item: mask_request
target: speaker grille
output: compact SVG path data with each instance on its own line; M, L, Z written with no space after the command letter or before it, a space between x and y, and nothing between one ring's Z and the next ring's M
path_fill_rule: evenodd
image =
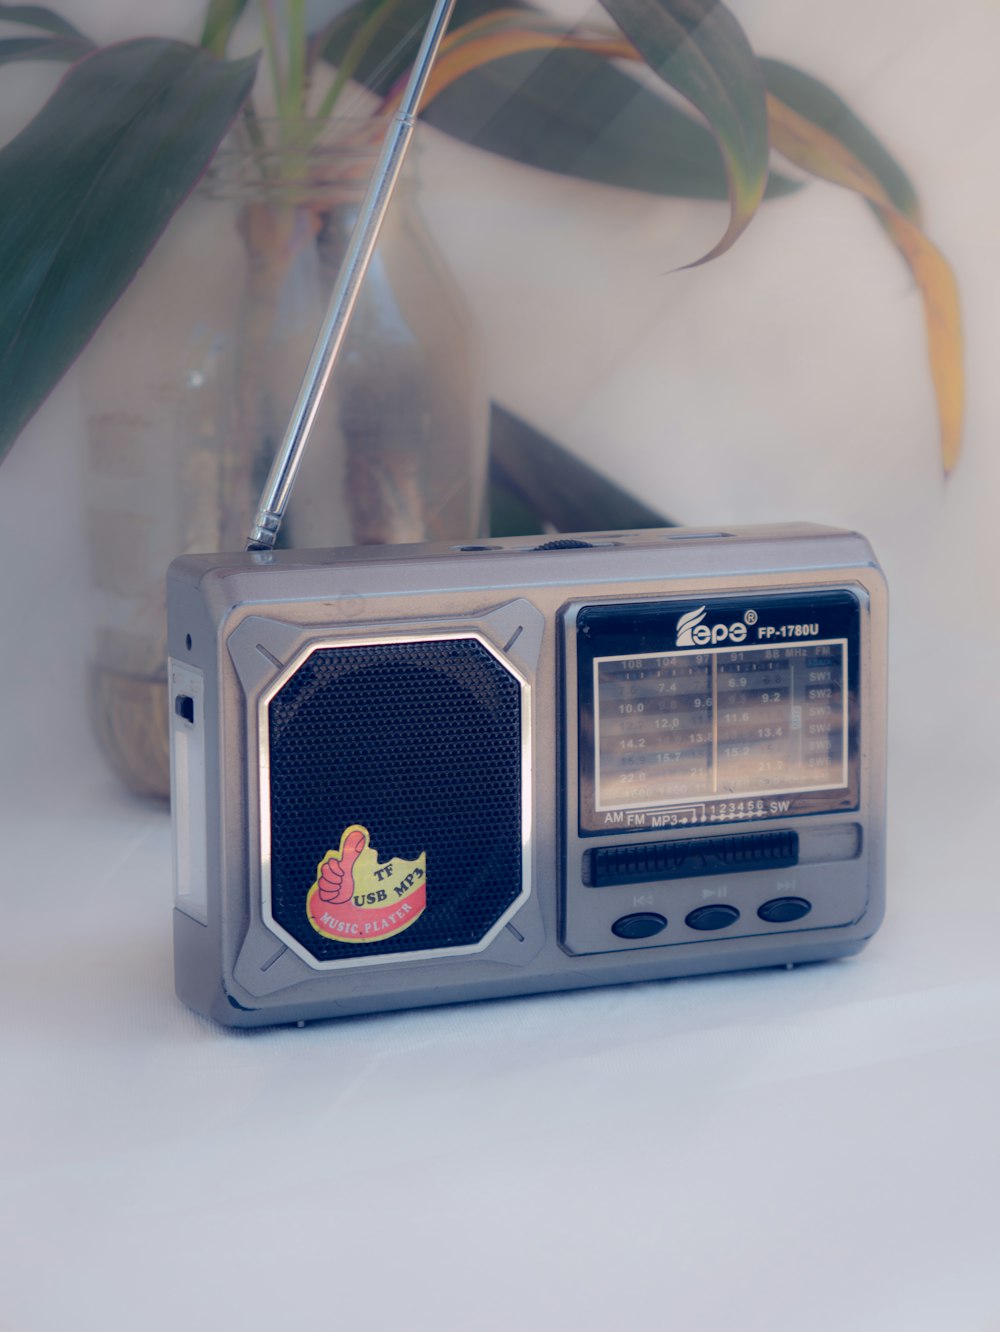
M468 947L477 944L521 893L521 688L517 679L475 638L317 648L274 696L268 708L271 848L271 914L276 922L320 961L367 960L380 954ZM426 908L416 921L393 937L359 944L324 937L310 925L305 902L323 856L338 848L342 833L353 824L366 828L381 863L397 857L409 862L426 853Z

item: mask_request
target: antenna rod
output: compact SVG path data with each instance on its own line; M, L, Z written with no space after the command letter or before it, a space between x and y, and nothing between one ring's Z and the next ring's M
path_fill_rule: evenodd
M281 445L264 486L247 544L247 551L273 550L299 467L325 391L334 368L412 136L424 88L456 0L436 0L398 111L389 127L363 201L357 221Z

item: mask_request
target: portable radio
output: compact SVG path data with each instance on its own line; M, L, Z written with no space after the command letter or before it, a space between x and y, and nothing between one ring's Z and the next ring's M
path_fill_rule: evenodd
M423 546L183 557L171 567L168 598L177 900L175 932L178 993L193 1007L232 1025L254 1025L478 998L832 958L856 951L877 927L883 911L886 607L884 580L863 537L822 527L788 526L708 532L679 528L536 541L499 540L468 548Z

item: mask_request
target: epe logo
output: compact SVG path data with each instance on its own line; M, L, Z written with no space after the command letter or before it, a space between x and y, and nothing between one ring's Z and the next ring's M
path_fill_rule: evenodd
M741 643L746 640L747 630L744 623L735 622L729 625L717 624L710 627L703 623L706 615L706 607L702 606L681 616L678 622L676 643L678 647L704 646L727 641L734 643Z

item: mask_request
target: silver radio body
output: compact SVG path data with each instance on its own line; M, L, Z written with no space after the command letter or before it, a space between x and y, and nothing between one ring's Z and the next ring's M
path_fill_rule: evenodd
M883 916L887 606L885 583L868 543L855 533L806 525L705 532L681 528L560 538L486 540L478 547L421 546L181 557L170 569L168 593L176 891L176 990L192 1008L230 1026L250 1026L844 957L860 949Z

